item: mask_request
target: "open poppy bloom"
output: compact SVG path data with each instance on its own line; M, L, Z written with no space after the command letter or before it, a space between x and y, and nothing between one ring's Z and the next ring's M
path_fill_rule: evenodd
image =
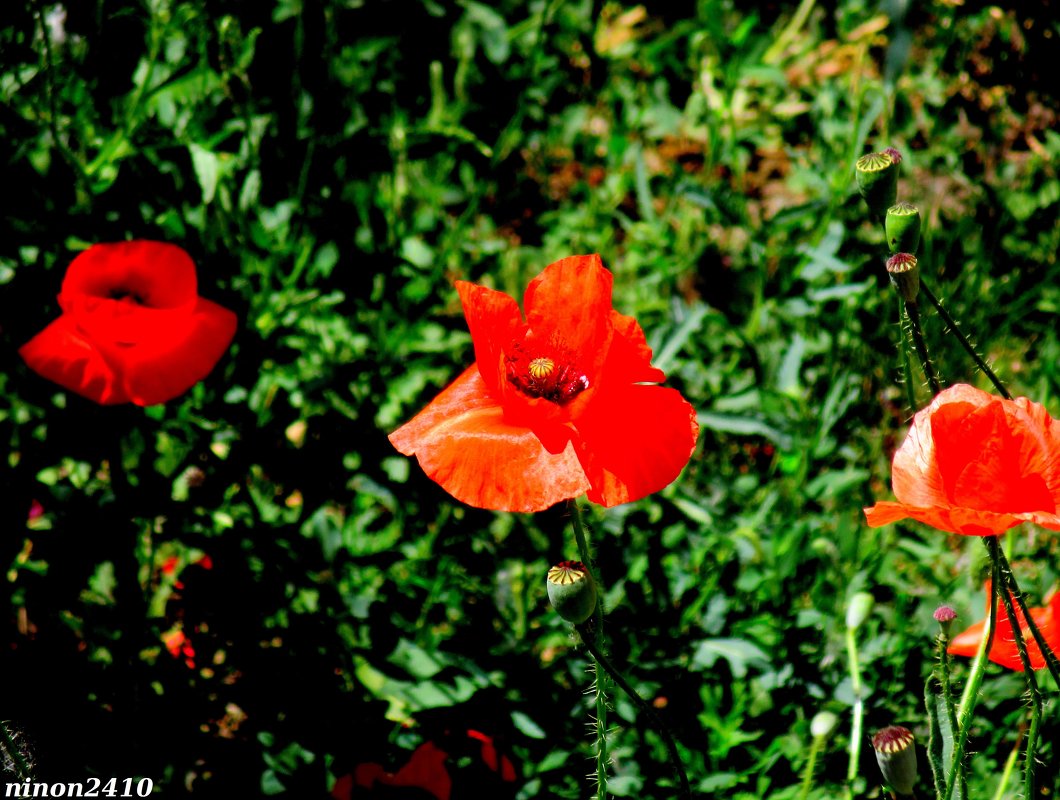
M1014 638L1013 627L1002 604L999 600L995 635L988 656L990 660L1012 670L1023 671L1023 667ZM1060 657L1060 593L1053 593L1046 608L1029 608L1030 615L1050 650ZM952 639L947 651L951 654L974 657L985 633L987 620L983 619ZM1032 669L1041 669L1046 665L1045 658L1030 631L1025 618L1017 604L1013 603ZM987 581L987 616L990 612L991 598L991 584Z
M58 298L63 314L19 350L27 365L44 377L99 404L133 403L144 407L177 397L207 375L226 350L236 330L236 317L231 311L198 296L195 265L185 251L174 245L149 240L94 245L77 256L69 265Z
M530 282L524 297L525 322L515 300L504 293L462 281L456 283L474 344L476 361L413 419L390 435L390 441L404 455L416 455L426 474L457 499L474 507L531 513L587 492L590 500L608 507L642 498L675 480L693 451L698 431L694 408L675 390L651 385L665 380L664 372L651 366L651 352L639 323L611 308L612 277L597 255L568 257L552 264Z
M387 773L379 763L359 764L353 774L340 777L336 782L331 793L336 800L352 800L355 787L370 790L378 786L415 788L423 790L438 800L450 800L452 781L444 763L449 755L431 742L426 742L416 749L407 763L395 773Z
M1025 398L1002 399L968 385L957 384L941 392L928 407L916 413L911 430L892 460L892 486L898 502L880 502L865 511L869 526L876 527L909 517L945 531L968 535L996 535L1025 521L1060 531L1060 422L1051 418L1044 407Z

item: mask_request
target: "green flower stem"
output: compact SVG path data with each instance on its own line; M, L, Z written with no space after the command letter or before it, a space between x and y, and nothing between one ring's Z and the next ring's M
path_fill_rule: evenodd
M945 768L943 764L943 736L938 716L938 705L932 684L937 680L936 673L932 672L925 684L924 702L929 722L929 737L927 749L933 780L936 797L942 797L945 790ZM955 729L951 729L951 734Z
M798 798L798 800L808 800L810 791L812 787L817 759L827 737L823 736L818 736L813 738L806 766L804 770L803 779Z
M680 781L682 789L681 796L685 798L691 798L691 791L686 774L681 763L674 739L666 725L653 709L636 691L600 650L596 646L590 630L584 624L575 626L581 635L584 643L597 662L598 666L603 668L638 707L661 735L668 752L671 764Z
M584 641L594 643L589 649L593 658L596 714L595 722L596 734L596 761L597 795L598 800L607 800L607 766L608 758L606 733L607 727L607 714L606 677L601 672L602 663L600 659L604 645L603 630L603 592L592 561L580 509L576 501L572 500L569 505L571 510L572 524L581 560L597 588L598 598L596 607L591 618L591 628L586 625L578 626ZM604 666L604 673L608 671Z
M956 736L958 725L956 710L953 699L950 678L950 663L948 651L949 636L943 631L938 638L939 664L939 680L942 691L942 698L952 736ZM959 797L967 798L967 789L962 772L960 776L961 782L959 789Z
M997 790L992 800L1003 800L1015 768L1023 735L1022 730L1006 761Z
M956 784L965 785L964 752L975 708L988 661L988 655L996 632L997 602L1000 570L998 560L992 561L993 587L988 615L986 635L981 641L968 678L957 713L958 726L955 736L952 760L946 782L946 790L943 800L951 800Z
M20 780L32 778L32 770L22 754L9 727L8 720L0 721L0 749L10 760L16 772L16 777Z
M1014 574L1002 548L998 547L998 554L1002 582L1012 594L1024 618L1026 625L1043 655L1047 667L1055 682L1060 686L1060 661L1045 640L1030 613Z
M928 352L921 325L918 305L914 302L905 302L906 314L909 320L912 339L926 378L934 396L941 392L941 384Z
M908 339L903 332L900 338L900 351L902 363L903 381L905 385L906 395L909 410L911 414L917 410L917 406L915 389L913 383L913 374L910 359ZM899 297L899 325L901 330L903 320L902 317L902 305L903 301Z
M1035 797L1034 782L1035 753L1042 714L1043 699L1031 664L1022 632L1022 627L1017 616L1008 585L1001 579L1000 595L1013 631L1013 636L1024 672L1031 700L1031 722L1028 732L1024 763L1024 796L1030 798ZM986 545L992 559L996 559L1000 572L1005 573L1000 568L1000 546L995 535L986 538Z
M971 356L976 364L987 376L1003 397L1007 399L1012 399L1011 395L994 372L979 355L968 339L964 336L956 322L944 307L940 301L930 290L921 277L920 290L934 306L946 325L948 330L953 333L967 353Z
M848 667L854 699L852 728L849 749L849 758L847 778L848 784L847 790L848 796L852 796L852 783L859 773L860 763L860 753L863 736L863 727L864 705L862 695L862 688L857 646L855 637L856 627L848 626L846 630L846 645L848 657Z

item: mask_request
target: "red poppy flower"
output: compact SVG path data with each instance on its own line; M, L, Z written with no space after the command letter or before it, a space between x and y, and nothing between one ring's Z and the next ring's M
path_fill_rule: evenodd
M698 433L695 411L676 390L647 384L664 381L664 372L651 366L651 352L639 323L611 308L612 277L597 255L568 257L552 264L529 283L524 299L525 322L514 299L504 293L462 281L456 283L474 344L476 361L422 411L389 437L403 455L416 455L426 474L459 500L474 507L531 513L587 492L590 500L609 507L641 498L673 482L688 461Z
M174 245L148 240L95 245L78 255L68 267L58 299L63 314L19 350L29 367L48 379L99 404L133 403L144 406L165 402L183 393L208 374L227 348L236 330L236 317L231 311L198 296L195 266L186 252Z
M988 656L990 660L1012 670L1023 671L1023 666L1016 647L1013 629L1003 605L999 600L995 636ZM1028 609L1032 619L1042 635L1050 651L1060 656L1060 592L1052 594L1047 607ZM974 657L986 630L986 619L978 622L952 639L948 649L949 654ZM1017 605L1013 603L1032 669L1042 669L1046 664L1042 652L1030 631L1025 618ZM991 584L987 581L987 615L990 610Z
M382 766L376 763L359 764L351 776L343 776L337 780L332 790L332 796L338 800L351 800L354 786L371 789L377 785L423 789L438 800L449 800L452 789L452 781L444 765L448 754L431 742L427 742L416 749L406 764L394 774L387 773Z
M881 502L865 511L869 525L876 527L910 517L942 530L969 535L995 535L1025 521L1060 531L1060 422L1051 418L1044 407L1024 398L1005 400L967 385L959 384L942 391L929 406L916 414L912 428L893 459L892 484L898 502Z
M504 782L513 782L517 779L514 764L506 755L500 754L498 759L498 751L493 737L473 729L467 729L467 737L481 742L481 759L488 769L499 776Z

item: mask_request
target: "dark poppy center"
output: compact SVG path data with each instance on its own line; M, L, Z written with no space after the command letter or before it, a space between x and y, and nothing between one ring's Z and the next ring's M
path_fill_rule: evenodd
M560 353L527 352L523 347L516 345L506 356L506 372L507 380L524 394L533 398L543 398L559 405L564 405L573 400L576 396L589 387L588 377Z
M138 294L134 292L121 289L114 289L109 292L109 299L115 300L120 302L124 302L142 306L146 304L143 298Z

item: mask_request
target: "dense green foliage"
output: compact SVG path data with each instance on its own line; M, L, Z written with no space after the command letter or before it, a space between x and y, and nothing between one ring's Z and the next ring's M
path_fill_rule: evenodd
M855 781L846 782L852 694L845 644L846 605L856 591L870 592L876 607L857 632L868 732L893 722L926 732L922 706L939 602L953 604L966 625L982 616L981 544L913 524L867 529L861 507L889 496L889 460L926 388L903 380L898 303L882 267L887 247L852 185L856 157L892 145L905 155L898 197L918 204L925 220L920 269L1011 388L1060 414L1058 100L1048 76L1059 33L1048 2L1019 12L967 3L873 5L853 0L788 7L707 0L625 7L584 1L238 0L81 0L61 6L10 1L0 33L0 137L5 142L0 245L0 562L6 566L2 706L29 739L41 776L150 776L168 795L325 797L333 779L365 761L399 766L418 743L466 727L488 732L519 767L519 798L586 798L591 767L587 656L544 600L547 566L576 554L564 507L533 516L475 511L452 500L385 439L474 359L453 280L479 281L517 296L545 264L572 253L599 252L615 276L615 307L641 321L661 369L699 412L701 438L683 477L648 500L586 514L605 588L608 649L676 733L693 786L709 797L796 798L817 712L831 709L841 720L818 759L813 797L876 796L879 777L867 743ZM19 360L17 349L60 312L55 299L67 263L89 242L162 239L186 248L198 264L200 293L239 313L236 342L206 381L164 407L99 407L40 379ZM661 740L619 695L610 716L613 796L663 799L675 795ZM992 668L975 736L971 797L990 796L1024 717L1019 676ZM1004 540L1034 606L1058 586L1057 538L1023 526ZM934 316L926 315L927 338L944 380L988 386ZM1059 791L1056 704L1047 708L1041 753L1045 788ZM194 649L194 664L167 653L162 637L180 625ZM454 799L486 796L457 781Z

